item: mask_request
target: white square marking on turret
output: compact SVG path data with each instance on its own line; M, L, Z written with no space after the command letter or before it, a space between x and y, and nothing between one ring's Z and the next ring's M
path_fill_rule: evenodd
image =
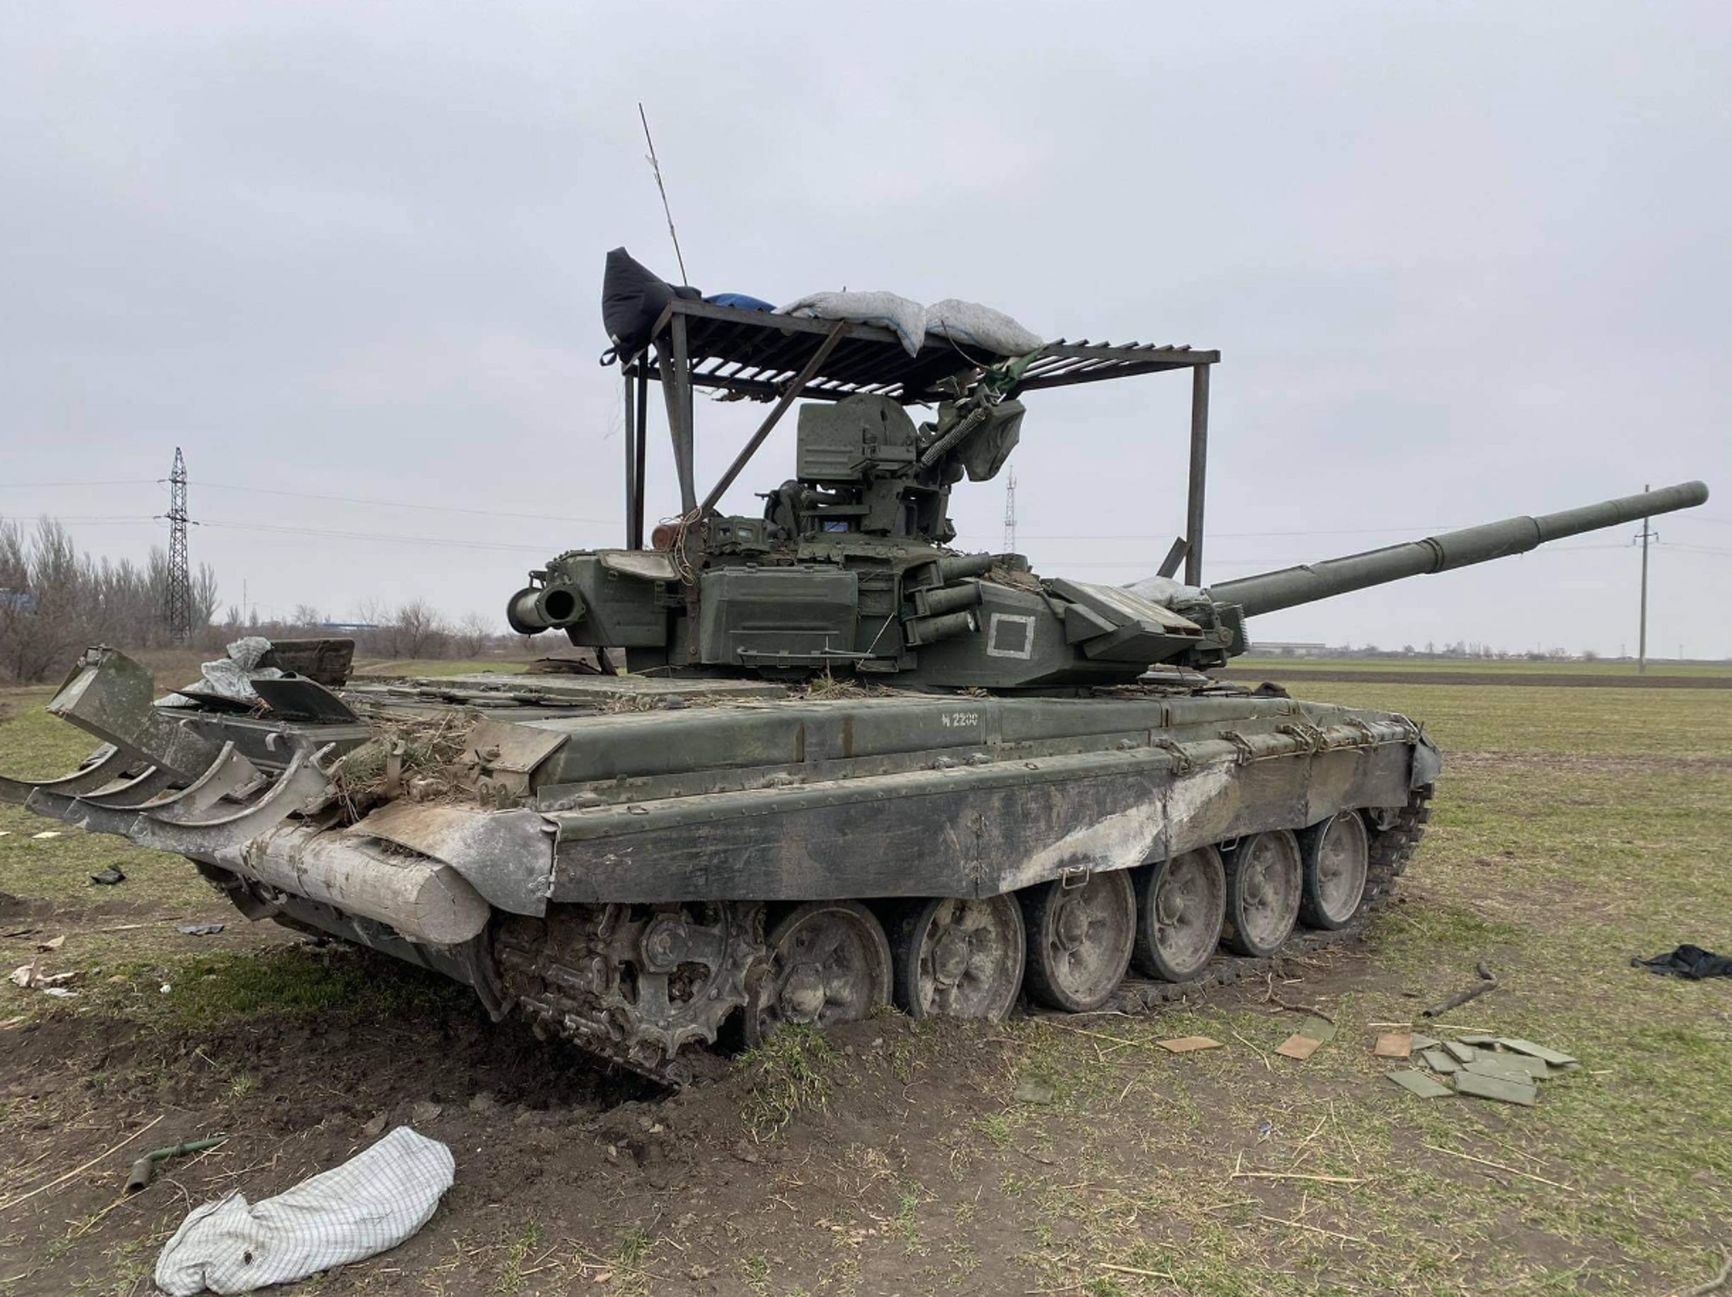
M994 613L989 616L986 656L1027 660L1032 657L1035 618L1031 615ZM1001 628L1007 629L1008 633L1001 635Z

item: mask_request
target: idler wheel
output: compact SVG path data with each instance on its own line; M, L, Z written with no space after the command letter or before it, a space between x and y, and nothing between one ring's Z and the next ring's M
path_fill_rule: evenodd
M1275 830L1245 837L1226 858L1227 892L1225 943L1234 952L1251 957L1266 957L1275 953L1291 933L1297 921L1302 891L1302 863L1297 837L1289 830Z
M769 961L744 1012L744 1034L748 1045L756 1045L784 1024L801 1024L822 1028L862 1019L891 1000L892 960L889 944L877 918L859 902L839 900L803 903L787 913L769 933Z
M1023 913L1014 896L1007 894L982 899L932 898L903 904L890 930L895 967L894 986L897 1005L913 1017L942 1016L997 1020L1004 1017L1017 1000L1023 979L1025 952Z
M1302 832L1298 839L1304 866L1301 917L1309 927L1336 931L1349 923L1357 913L1364 897L1369 861L1369 837L1363 818L1356 811L1345 811Z
M1142 974L1174 982L1193 980L1203 972L1220 942L1226 911L1226 874L1219 851L1210 845L1170 859L1153 863L1132 873L1137 902L1136 938L1132 961Z
M1049 1007L1072 1012L1085 1012L1099 1007L1119 984L1128 968L1136 936L1136 898L1128 872L1116 870L1092 875L1078 885L1060 879L1019 892L1024 911L1028 949L1027 985L1031 996Z

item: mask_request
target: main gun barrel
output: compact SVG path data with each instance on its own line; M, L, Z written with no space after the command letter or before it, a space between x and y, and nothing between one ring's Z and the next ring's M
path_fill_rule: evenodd
M1708 499L1708 489L1701 481L1694 481L1541 516L1520 516L1374 550L1215 584L1206 591L1214 601L1240 605L1247 616L1270 612L1414 576L1444 571L1526 552L1546 542L1700 505Z

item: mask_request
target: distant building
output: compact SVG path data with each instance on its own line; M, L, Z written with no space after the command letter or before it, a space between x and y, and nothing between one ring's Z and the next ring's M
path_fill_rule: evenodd
M0 589L0 608L28 613L34 612L36 608L36 600L34 595L29 592Z
M1252 644L1252 652L1259 655L1283 657L1323 657L1330 656L1332 651L1329 645L1317 642L1289 642L1254 640Z

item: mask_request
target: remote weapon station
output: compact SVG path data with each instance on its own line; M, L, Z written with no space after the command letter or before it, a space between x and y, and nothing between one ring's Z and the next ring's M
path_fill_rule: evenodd
M1420 839L1441 756L1408 718L1225 685L1205 673L1247 649L1246 618L1347 591L1517 554L1556 539L1702 503L1707 488L1694 482L1540 517L1520 517L1330 561L1202 586L1203 487L1212 350L1057 343L1017 358L930 334L913 354L885 327L716 306L679 293L618 353L626 379L625 544L555 556L507 604L510 626L597 649L601 672L350 682L346 641L280 642L247 662L240 691L195 686L155 703L147 671L110 648L89 649L48 707L103 742L77 772L49 781L0 780L0 795L79 826L185 855L246 914L365 944L469 983L495 1017L515 1012L613 1062L675 1085L724 1031L755 1041L781 1024L847 1022L892 1001L913 1015L1002 1016L1023 998L1061 1011L1157 1002L1199 980L1225 981L1265 967L1279 951L1352 929L1386 895ZM1171 371L1191 376L1188 518L1161 575L1125 589L1037 574L1016 554L958 552L947 512L952 488L997 474L1018 443L1026 398L1056 387ZM771 404L765 420L707 496L695 484L693 393L700 388ZM724 516L715 507L782 416L798 405L796 466L755 517ZM682 510L644 544L649 383L664 395Z

